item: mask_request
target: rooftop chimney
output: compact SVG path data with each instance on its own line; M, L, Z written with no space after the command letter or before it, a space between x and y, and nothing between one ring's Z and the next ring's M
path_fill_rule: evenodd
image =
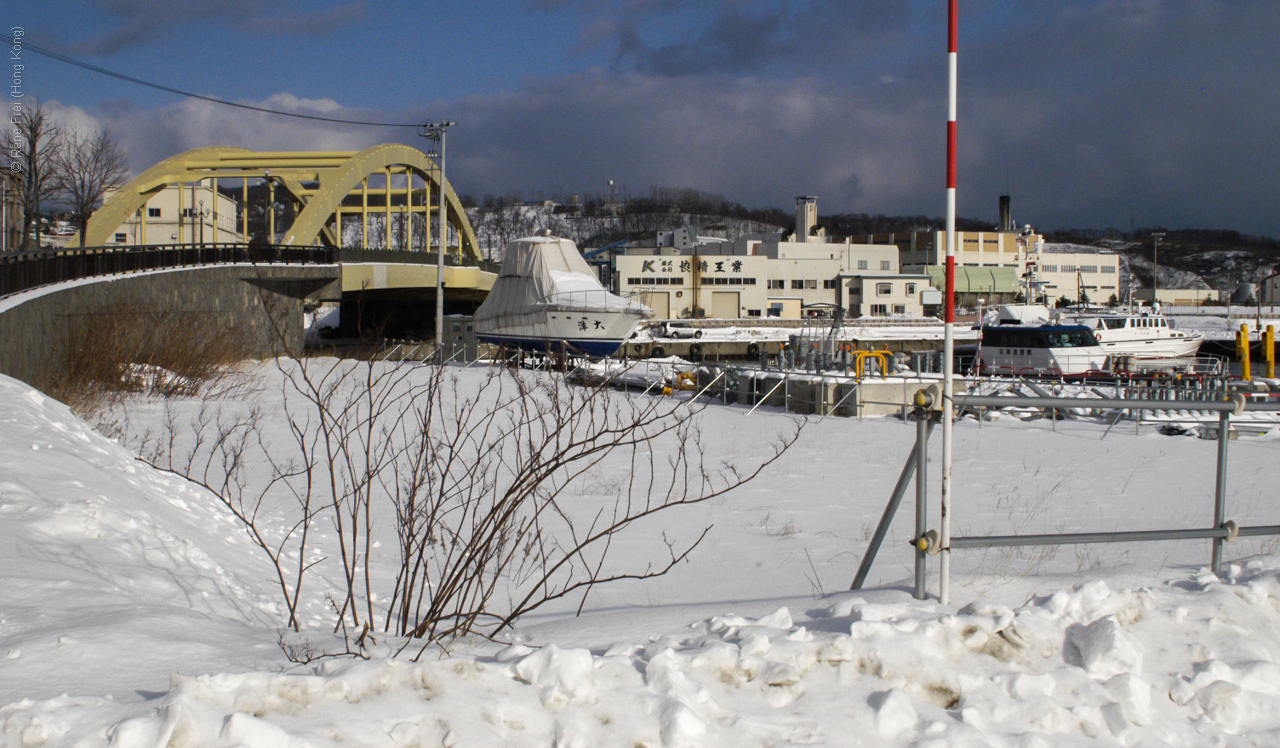
M1001 195L999 198L999 216L998 231L1014 231L1015 229L1011 214L1011 199L1009 195Z

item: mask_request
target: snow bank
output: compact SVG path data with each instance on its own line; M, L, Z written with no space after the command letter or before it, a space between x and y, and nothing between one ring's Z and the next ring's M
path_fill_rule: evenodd
M425 660L328 661L308 674L255 673L174 678L171 689L153 702L150 713L102 725L111 715L101 702L60 699L18 702L0 710L3 734L11 745L71 744L135 747L158 745L258 746L559 745L741 746L789 744L1002 746L1083 744L1096 739L1155 745L1230 744L1239 735L1280 737L1280 640L1280 570L1254 562L1221 579L1207 573L1154 588L1115 591L1099 581L1033 598L1015 609L977 602L951 614L912 600L876 604L845 595L797 626L786 607L764 617L717 616L645 642L618 644L605 650L518 647L492 656L431 656Z
M857 524L874 523L910 444L911 425L882 420L813 423L802 451L787 455L767 477L685 521L717 525L706 546L664 580L592 592L581 620L553 610L522 623L508 645L467 640L412 660L387 654L400 642L382 640L372 660L323 659L304 667L287 662L275 641L281 617L270 570L208 494L145 466L48 399L12 380L0 378L0 745L7 746L662 746L867 745L871 746L1270 745L1280 740L1280 562L1269 556L1229 565L1221 577L1178 560L1206 557L1205 543L1113 551L1119 556L958 554L954 607L911 599L905 591L905 530L897 524L866 592L826 595L845 582L865 544ZM1103 514L1119 527L1149 526L1157 519L1193 524L1211 507L1213 445L1200 440L1105 432L1105 424L1027 422L958 423L958 520L965 532L1074 531ZM1231 514L1253 524L1269 523L1277 440L1243 439L1232 443ZM744 453L759 446L760 422L724 408L705 415L712 448ZM857 455L859 481L849 484L850 455ZM1120 476L1099 491L1099 475ZM303 633L323 645L327 631Z

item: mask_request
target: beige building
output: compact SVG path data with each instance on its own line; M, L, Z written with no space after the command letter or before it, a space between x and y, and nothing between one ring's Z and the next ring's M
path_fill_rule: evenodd
M1025 293L1026 281L1031 281L1038 290L1030 295L1037 300L1041 294L1050 305L1062 298L1076 301L1083 291L1092 303L1106 303L1112 295L1124 297L1119 281L1120 261L1114 251L1069 245L1046 245L1040 235L1024 231L957 232L955 259L958 277L964 275L961 303L971 303L982 297L988 303L1010 302L1010 296ZM853 239L894 245L899 248L903 271L929 273L939 280L942 275L930 269L945 267L947 231L936 230L896 234L870 235Z
M923 316L925 300L932 304L940 303L941 295L933 292L934 299L929 299L931 288L927 274L888 274L884 275L860 275L842 280L846 298L840 303L852 317Z
M1090 251L1084 247L1060 252L1049 245L1031 256L1035 277L1045 284L1042 289L1048 303L1052 304L1062 297L1073 302L1083 298L1094 304L1106 304L1114 294L1118 301L1123 301L1127 291L1120 288L1120 257L1111 250Z
M847 282L856 277L900 277L896 248L885 245L821 242L788 242L772 238L748 238L691 247L634 248L616 258L615 285L621 296L637 296L663 319L699 317L732 318L774 317L797 320L806 314L805 308L818 304L839 304L848 307L851 314L870 314L872 309L903 307L902 314L920 314L920 301L897 298L905 284L899 284L893 300L883 305L866 303L850 297ZM927 287L927 282L920 282L917 293Z
M244 241L239 222L238 202L224 195L215 192L211 186L201 184L179 185L170 184L150 198L147 204L120 226L112 235L111 244L136 246L141 245L211 243L231 243ZM109 199L110 193L103 200Z

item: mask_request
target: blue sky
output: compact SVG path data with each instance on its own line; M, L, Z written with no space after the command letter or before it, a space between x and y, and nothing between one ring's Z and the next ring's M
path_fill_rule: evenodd
M610 178L638 195L653 185L695 187L750 205L788 207L797 194L817 194L820 211L942 215L946 2L939 0L518 0L435 3L296 0L91 0L21 0L4 14L36 44L127 74L202 94L311 114L395 122L447 118L461 123L450 134L450 178L461 192L532 196L603 192ZM1218 226L1280 237L1280 147L1275 136L1280 113L1280 2L1263 0L961 0L959 209L963 215L994 220L998 195L1007 188L1014 196L1015 218L1042 227ZM317 124L238 111L139 87L29 54L25 85L79 127L107 126L125 145L135 170L187 148L215 145L297 150L362 147L388 141L418 142L413 131Z

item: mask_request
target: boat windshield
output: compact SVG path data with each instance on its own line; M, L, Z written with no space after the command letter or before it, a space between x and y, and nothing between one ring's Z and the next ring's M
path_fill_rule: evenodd
M1098 342L1090 330L1084 327L1025 327L1003 326L986 328L983 333L982 345L1000 347L1051 348L1086 347L1098 346Z
M1104 318L1102 321L1107 329L1119 329L1126 326L1127 318Z

